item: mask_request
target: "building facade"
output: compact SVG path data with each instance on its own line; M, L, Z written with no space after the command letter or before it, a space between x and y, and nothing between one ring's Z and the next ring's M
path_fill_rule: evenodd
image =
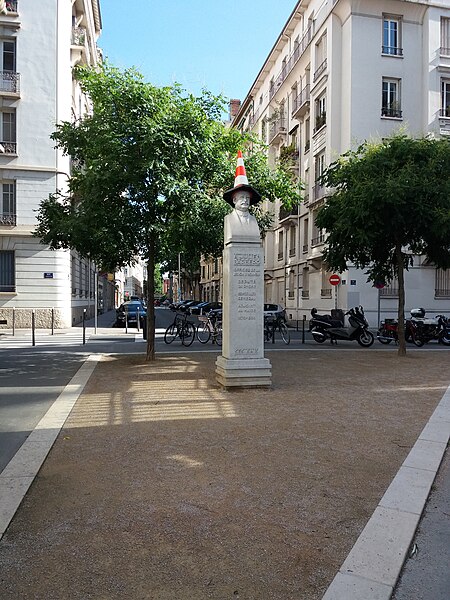
M36 311L38 326L47 326L53 308L57 326L66 327L80 321L84 310L92 316L97 295L95 288L95 265L70 251L51 251L32 236L36 226L36 212L41 201L59 190L64 191L71 167L69 158L54 148L54 142L49 138L57 123L77 118L90 110L89 103L72 77L72 69L77 64L96 65L100 59L97 42L101 29L100 0L43 0L37 3L20 0L0 1L0 35L2 64L0 74L0 311L2 320L9 321L14 307L17 327L28 325L32 308ZM114 285L106 276L99 279L103 302L110 297L114 303Z
M414 136L430 134L437 136L450 135L450 6L448 0L299 0L233 120L234 127L255 132L267 143L270 161L284 160L305 185L304 198L301 206L287 213L278 205L268 208L274 211L274 227L265 238L265 301L285 305L287 314L292 321L309 316L312 306L327 312L336 306L345 309L362 303L372 326L381 318L395 315L397 307L397 290L395 282L379 291L367 283L363 272L350 266L338 286L331 286L329 279L331 274L323 260L324 233L315 227L315 216L330 192L316 182L327 166L342 153L368 139L382 139L400 128ZM430 314L450 311L450 273L425 263L422 257L415 257L413 266L406 274L406 311L415 306L423 306Z

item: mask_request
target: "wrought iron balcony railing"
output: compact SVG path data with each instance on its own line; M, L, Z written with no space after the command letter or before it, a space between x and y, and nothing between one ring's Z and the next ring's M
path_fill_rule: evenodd
M443 56L450 56L450 47L441 47L440 50L440 55Z
M383 44L382 49L382 53L386 55L397 56L402 56L403 54L403 49L398 47L388 46L384 46Z
M307 105L310 99L310 85L308 84L302 89L294 99L293 102L292 114L294 115Z
M321 298L331 298L332 296L332 290L327 288L322 288L321 291Z
M440 115L441 117L445 117L450 118L450 106L448 106L445 108L440 109Z
M381 112L381 116L384 117L397 118L401 118L402 116L402 112L399 108L382 107Z
M289 252L289 256L292 257L294 257L296 254L296 247L292 247L294 248L290 248Z
M16 154L17 147L17 143L16 142L4 141L0 141L0 155L3 154Z
M269 93L269 99L271 100L279 88L292 70L299 59L304 53L310 43L313 36L313 25L310 25L296 46L286 62L283 66L280 72L276 77L273 84L270 88Z
M282 260L284 255L283 256L283 252L278 252L277 258L279 259L277 260Z
M15 226L16 224L16 214L4 213L0 213L0 225L11 226Z
M308 244L304 244L302 247L302 251L304 255L305 254L308 252Z
M298 216L298 207L296 206L289 210L282 207L280 207L279 214L279 220L282 220L291 216Z
M317 246L323 243L325 239L325 235L323 234L321 234L311 239L311 245L312 247Z
M435 292L435 296L436 298L440 297L444 297L446 298L450 297L450 289L437 289L436 287Z
M271 141L279 134L286 134L287 132L286 125L286 121L283 117L274 121L270 124L270 134L269 136Z
M19 93L20 89L20 74L13 71L8 71L4 70L0 72L0 92Z
M317 81L318 78L324 73L327 68L327 60L325 57L325 59L318 67L314 73L313 80L313 82Z
M309 290L302 290L302 291L301 295L303 299L309 299Z

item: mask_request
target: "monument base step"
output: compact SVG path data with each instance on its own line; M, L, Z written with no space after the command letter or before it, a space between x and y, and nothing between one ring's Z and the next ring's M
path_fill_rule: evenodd
M272 383L271 374L271 364L269 360L264 358L254 359L228 359L220 355L216 361L216 379L219 384L225 388L238 388L271 387Z

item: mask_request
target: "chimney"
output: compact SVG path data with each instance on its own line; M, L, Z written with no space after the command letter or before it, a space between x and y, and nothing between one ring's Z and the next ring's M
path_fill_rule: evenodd
M238 113L241 105L241 100L237 99L231 99L229 102L229 106L230 120L232 121Z

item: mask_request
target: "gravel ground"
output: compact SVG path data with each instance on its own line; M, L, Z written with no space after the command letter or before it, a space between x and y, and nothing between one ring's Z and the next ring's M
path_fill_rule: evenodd
M449 384L448 352L415 351L402 360L393 353L371 349L340 352L335 348L328 350L267 353L273 365L273 389L222 391L214 381L214 354L163 356L148 364L141 356L107 356L100 362L0 544L1 600L33 599L234 600L319 600L346 556Z

